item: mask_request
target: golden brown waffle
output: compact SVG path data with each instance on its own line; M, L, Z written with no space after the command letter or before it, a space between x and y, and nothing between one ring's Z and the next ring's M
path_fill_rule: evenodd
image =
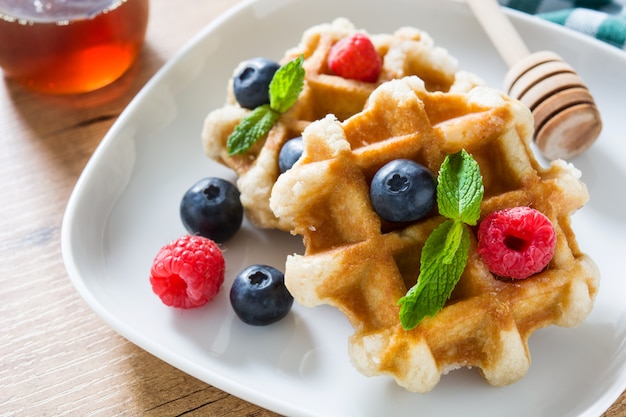
M274 216L268 204L272 186L279 174L278 155L282 146L288 139L299 136L308 124L331 113L341 120L361 111L371 92L383 82L409 75L416 75L423 79L428 89L434 91L465 91L483 82L472 74L459 70L457 61L443 49L434 45L432 38L425 32L412 28L401 28L393 34L368 35L382 59L384 66L377 82L370 83L346 79L332 74L326 64L328 52L333 43L358 31L350 21L340 18L332 22L315 26L305 31L298 46L287 51L280 63L285 63L300 56L304 55L305 86L296 104L280 117L274 128L251 149L243 155L229 156L226 150L227 138L248 111L238 106L232 91L232 78L229 82L226 106L210 112L205 121L202 136L205 152L210 157L233 169L238 176L237 185L241 193L241 200L248 218L259 227L289 230L290 226Z
M355 367L366 376L388 374L410 391L427 392L437 384L442 374L459 367L478 367L489 384L499 386L510 384L525 375L531 363L527 340L536 329L552 325L577 326L591 310L599 281L599 272L591 259L580 251L570 224L570 215L587 201L588 195L576 169L562 161L555 161L546 169L538 164L529 145L534 120L526 107L493 89L478 87L465 94L428 92L419 78L408 77L383 84L373 93L364 111L342 122L330 116L311 124L304 132L305 153L290 170L280 176L273 189L270 204L276 215L294 225L293 233L304 236L305 254L289 256L286 265L285 283L297 301L306 306L325 304L336 306L346 315L354 328L349 344L349 355ZM385 224L374 211L369 200L369 182L378 168L395 158L410 158L437 173L445 156L463 149L472 154L480 166L485 188L481 219L493 211L515 206L530 206L544 213L555 225L557 240L555 255L545 270L525 280L505 280L492 275L476 252L476 238L472 237L468 263L446 306L433 317L428 317L412 330L404 330L400 324L398 301L417 280L421 250L427 236L444 218L436 215L411 225Z

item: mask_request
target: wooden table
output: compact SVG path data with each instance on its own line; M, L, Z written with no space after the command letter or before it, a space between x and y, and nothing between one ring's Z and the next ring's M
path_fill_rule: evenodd
M0 81L0 332L0 416L38 416L42 415L95 416L126 415L271 416L275 414L219 390L179 371L125 340L99 319L79 296L67 276L61 256L60 231L66 203L78 177L97 145L128 103L154 73L205 25L238 0L185 0L184 5L172 0L151 0L151 15L146 44L136 65L117 83L100 91L76 97L54 97L32 93L7 80ZM604 416L626 416L626 393Z

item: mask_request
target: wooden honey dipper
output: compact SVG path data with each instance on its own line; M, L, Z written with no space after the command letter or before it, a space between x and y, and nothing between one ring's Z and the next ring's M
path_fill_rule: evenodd
M503 87L510 96L519 100L531 110L535 121L534 141L541 152L548 159L566 159L576 156L589 148L599 135L602 128L601 118L592 96L580 77L576 73L563 59L553 52L545 51L530 53L520 36L503 12L496 0L468 0L468 4L481 25L509 68L505 78Z

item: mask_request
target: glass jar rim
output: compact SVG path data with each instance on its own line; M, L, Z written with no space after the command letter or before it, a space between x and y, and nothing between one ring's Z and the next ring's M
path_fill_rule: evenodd
M18 21L21 23L28 23L32 22L43 23L56 23L73 20L84 19L90 19L102 13L108 12L118 7L128 0L92 0L88 1L82 0L32 0L28 1L18 0L0 0L0 19L7 21Z

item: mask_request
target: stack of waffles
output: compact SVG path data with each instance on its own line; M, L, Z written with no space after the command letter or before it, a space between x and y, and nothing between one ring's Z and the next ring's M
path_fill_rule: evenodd
M526 107L497 90L486 87L476 76L458 69L457 61L422 31L405 27L392 34L368 34L383 61L383 70L375 83L348 80L331 73L326 62L331 45L358 30L344 18L306 30L298 46L287 51L281 63L304 55L305 86L296 104L281 116L271 131L243 155L228 155L225 141L248 111L237 104L229 82L226 105L207 115L202 136L206 154L234 170L248 218L259 227L285 230L303 237L305 252L287 257L284 281L297 302L305 306L333 305L346 315L355 330L349 341L349 355L354 366L365 375L389 375L411 392L429 392L445 373L460 367L477 367L490 384L502 387L524 377L530 365L528 338L535 330L551 325L573 327L585 319L591 310L599 282L599 273L593 261L579 249L569 218L589 197L578 170L562 161L553 161L547 168L539 165L530 146L533 126L532 114ZM485 190L480 219L496 210L527 205L544 213L555 226L557 241L554 257L544 270L525 280L511 280L493 275L476 252L476 237L472 237L467 265L453 293L441 311L409 331L400 326L398 302L416 282L420 267L420 255L426 238L444 219L436 214L413 223L394 224L381 220L371 206L368 186L377 169L393 159L409 158L437 173L445 157L463 149L473 156L480 168ZM294 166L281 175L277 158L283 143L296 136L303 136L304 153Z

